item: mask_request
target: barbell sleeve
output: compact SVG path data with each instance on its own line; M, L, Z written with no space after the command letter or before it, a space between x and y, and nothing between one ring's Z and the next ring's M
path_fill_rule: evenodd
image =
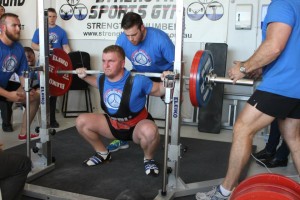
M218 83L229 84L233 84L234 82L230 78L222 77L217 77L217 75L215 74L210 74L205 77L206 84L207 83ZM236 81L235 85L254 86L252 85L254 85L254 80L250 79L240 79Z

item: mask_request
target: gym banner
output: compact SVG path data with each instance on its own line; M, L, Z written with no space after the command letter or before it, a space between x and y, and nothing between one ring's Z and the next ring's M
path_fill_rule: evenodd
M56 2L56 9L58 12L58 23L67 31L69 39L94 39L115 40L122 31L121 25L121 21L125 13L132 11L141 15L145 25L148 26L158 28L166 32L173 41L175 40L176 20L176 0L61 0ZM187 42L226 42L227 34L228 12L229 0L221 0L217 1L209 0L184 0L185 13L184 41Z
M0 4L5 8L6 13L13 13L18 15L21 23L21 39L31 39L33 35L36 28L36 23L37 15L36 17L37 1L35 0L0 0Z

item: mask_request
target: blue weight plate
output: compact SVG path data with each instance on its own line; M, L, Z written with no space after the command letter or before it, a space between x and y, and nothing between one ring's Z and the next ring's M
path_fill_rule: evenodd
M196 83L197 81L196 87L196 91L197 99L199 106L197 107L203 107L207 105L211 97L212 93L212 87L209 87L205 82L205 78L209 73L213 71L213 60L211 52L207 50L204 50L201 57L199 62L198 71L196 77Z

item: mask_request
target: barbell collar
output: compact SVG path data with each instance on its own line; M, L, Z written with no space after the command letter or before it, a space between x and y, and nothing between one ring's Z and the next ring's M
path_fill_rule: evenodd
M206 83L210 84L217 83L230 84L234 84L234 81L229 78L223 77L217 77L217 75L215 74L210 74L205 77L205 79ZM252 86L254 85L254 80L250 79L240 79L235 82L235 85Z

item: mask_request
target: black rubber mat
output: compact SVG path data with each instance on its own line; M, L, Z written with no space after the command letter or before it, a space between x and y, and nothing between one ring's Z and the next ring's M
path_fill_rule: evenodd
M146 199L154 199L158 192L162 187L162 173L157 177L149 177L145 175L143 161L143 153L140 147L132 142L130 142L130 146L127 150L122 150L112 153L112 160L110 163L92 167L86 167L82 166L82 162L95 153L89 144L79 136L76 128L70 128L63 131L59 132L52 138L53 154L55 158L55 169L49 173L29 183L32 184L87 195L109 199L113 199L124 190L128 189L137 192ZM181 138L181 142L188 149L182 156L179 175L185 183L190 183L221 178L225 176L231 143L204 140L187 138ZM155 157L162 170L163 157L164 151L163 147L164 136L161 136L161 143ZM24 144L5 151L22 152L27 152ZM110 142L106 139L104 143L108 144ZM184 200L184 197L179 198Z

